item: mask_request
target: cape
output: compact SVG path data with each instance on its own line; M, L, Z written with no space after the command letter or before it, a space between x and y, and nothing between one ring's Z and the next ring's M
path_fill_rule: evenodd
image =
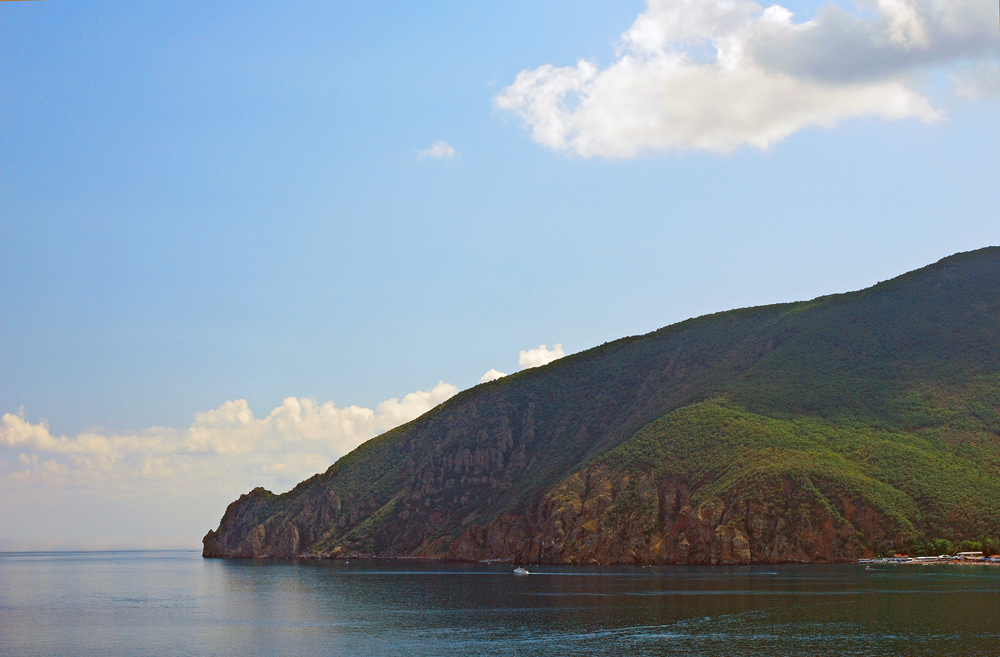
M1000 531L1000 246L955 255L868 289L801 302L733 310L692 319L644 335L625 338L466 390L415 420L364 443L326 470L280 496L258 487L229 505L218 528L204 536L204 557L270 558L407 557L559 564L730 564L846 561L896 551L931 550L942 541L974 541L993 546Z

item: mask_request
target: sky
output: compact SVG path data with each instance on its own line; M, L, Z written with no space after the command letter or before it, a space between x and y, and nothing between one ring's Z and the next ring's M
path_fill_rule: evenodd
M1000 16L993 0L795 0L768 7L744 0L705 0L368 3L66 2L0 2L0 549L196 546L234 498L260 484L279 493L326 467L352 448L484 380L705 313L860 289L960 251L1000 244Z

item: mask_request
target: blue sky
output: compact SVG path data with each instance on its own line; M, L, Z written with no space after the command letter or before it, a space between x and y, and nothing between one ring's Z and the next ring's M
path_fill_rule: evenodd
M445 382L466 389L490 368L514 372L520 351L559 343L570 353L708 312L859 289L960 251L1000 243L997 185L1000 180L1000 104L989 81L1000 41L970 50L944 44L933 57L879 74L922 98L944 119L843 116L827 127L809 122L765 147L644 147L636 154L583 153L575 141L540 143L530 129L542 110L523 104L521 115L497 104L521 73L543 66L574 67L581 58L609 71L622 56L622 36L647 8L645 2L369 3L76 3L0 2L0 411L47 427L54 436L141 434L151 427L187 428L198 414L243 399L259 419L291 397L367 407ZM951 78L982 64L980 93L959 95ZM821 2L784 2L798 21L824 16ZM1 480L18 470L21 452L10 438ZM446 160L419 155L440 139L456 149ZM997 6L967 1L971 11L996 18ZM45 533L42 524L15 530L25 537ZM913 0L927 16L933 0Z

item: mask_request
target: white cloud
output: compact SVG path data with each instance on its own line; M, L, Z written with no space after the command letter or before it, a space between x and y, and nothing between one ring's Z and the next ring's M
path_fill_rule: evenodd
M455 148L445 141L440 140L435 142L428 148L423 151L419 154L419 158L450 159L456 154Z
M508 376L508 373L501 372L495 369L490 369L480 378L479 383L484 383L492 381Z
M524 369L543 366L566 355L561 344L556 343L550 351L544 343L537 348L519 352L519 366Z
M524 71L495 100L499 107L520 115L537 143L585 157L628 158L652 150L693 149L728 152L746 143L764 149L807 126L830 127L854 117L915 118L930 124L944 117L915 87L921 74L933 67L951 67L968 60L993 61L997 56L997 7L981 0L857 0L857 12L831 4L820 9L813 20L796 23L792 12L776 4L767 8L748 0L649 0L647 9L621 37L619 58L604 70L585 60L564 68L547 65Z
M368 439L418 417L458 392L455 386L441 382L432 388L382 402L375 410L357 406L338 408L331 400L321 404L314 399L290 397L264 417L256 418L245 400L231 400L214 409L196 414L193 424L186 429L154 427L132 434L108 434L86 431L72 436L54 436L45 422L31 423L21 415L5 414L0 419L0 456L18 457L5 459L5 465L14 469L7 478L26 482L38 479L54 483L53 477L66 479L65 483L105 488L158 479L231 477L240 480L243 487L270 483L279 489L320 471Z
M556 343L551 350L544 343L535 349L523 350L519 352L518 364L521 369L527 369L542 366L565 356L565 352L561 343ZM495 369L489 369L479 380L480 384L496 380L501 378L509 375Z
M20 413L0 416L0 544L37 547L196 546L199 536L218 523L227 504L241 493L260 485L280 493L309 476L322 471L339 458L368 439L417 417L459 392L455 386L440 381L435 387L382 402L374 409L355 406L339 408L332 402L319 403L315 399L290 397L264 417L257 418L243 399L229 401L214 409L197 414L188 428L152 427L139 432L118 434L88 431L69 436L54 435L44 420L33 424Z

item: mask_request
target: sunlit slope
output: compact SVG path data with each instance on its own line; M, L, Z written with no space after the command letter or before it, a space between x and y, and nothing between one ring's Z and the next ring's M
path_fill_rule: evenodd
M466 391L417 420L366 443L330 468L280 497L258 489L231 505L218 530L205 536L205 556L320 556L361 554L563 562L667 562L834 561L897 548L919 547L931 538L993 540L1000 530L1000 413L1000 249L992 248L958 255L866 290L801 303L737 310L694 319L642 336L624 339Z

